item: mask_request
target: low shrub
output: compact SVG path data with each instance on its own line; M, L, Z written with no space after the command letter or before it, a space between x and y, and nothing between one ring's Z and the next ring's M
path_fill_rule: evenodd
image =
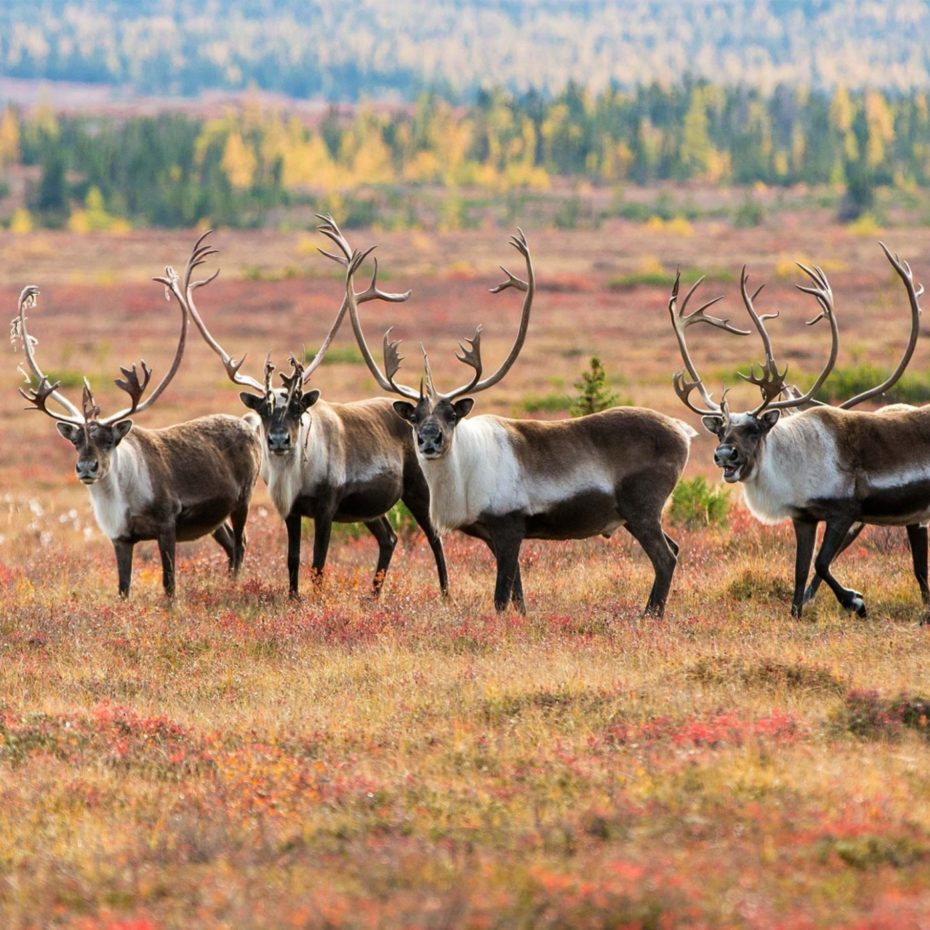
M691 479L683 479L679 481L672 493L670 510L669 514L672 522L693 529L711 526L726 526L730 499L726 489L720 486L711 486L702 475Z

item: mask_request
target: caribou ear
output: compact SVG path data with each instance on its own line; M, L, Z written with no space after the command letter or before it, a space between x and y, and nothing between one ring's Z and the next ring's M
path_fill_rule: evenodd
M715 435L720 436L724 428L724 417L717 415L710 415L702 417L702 423L707 430Z
M320 399L321 391L317 389L314 389L301 396L300 401L301 409L303 413L316 403Z
M76 445L82 432L81 428L71 423L60 422L56 422L56 427L62 437Z
M474 400L471 398L464 398L452 404L457 419L462 419L467 416L474 406Z
M114 439L114 446L118 445L122 440L130 431L133 425L133 421L129 419L117 422L113 427Z
M245 392L241 392L239 396L243 404L249 409L260 413L261 408L264 403L264 397Z
M764 412L759 418L759 421L765 431L769 431L778 421L780 414L780 409L775 409Z
M414 423L416 410L414 405L405 401L395 401L393 404L393 408L398 415L404 420L411 424Z

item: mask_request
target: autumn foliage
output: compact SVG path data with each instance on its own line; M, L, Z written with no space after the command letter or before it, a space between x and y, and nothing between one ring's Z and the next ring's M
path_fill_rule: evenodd
M492 560L482 545L453 535L446 542L453 597L439 600L432 556L421 535L401 539L380 602L368 598L376 547L370 536L342 530L334 538L323 592L287 600L284 529L261 488L255 494L244 573L236 585L225 578L225 556L209 539L181 547L176 603L163 600L155 546L140 546L131 600L118 601L112 550L94 525L85 490L72 479L72 453L45 417L19 409L10 357L0 470L0 925L18 930L178 930L194 927L277 928L836 928L894 930L924 927L930 907L930 815L926 802L930 761L930 650L902 531L871 528L842 558L836 571L868 594L870 619L848 617L823 591L802 622L788 616L793 541L789 526L761 527L733 494L725 520L707 526L668 522L683 551L664 621L640 618L652 570L631 537L525 545L522 560L529 613L493 613ZM662 286L643 284L610 291L606 282L673 251L689 275L709 253L722 268L749 259L783 318L770 326L782 359L803 371L825 350L802 327L811 309L777 268L788 258L828 261L847 351L867 352L878 366L893 360L907 328L907 307L875 245L814 215L777 234L701 225L693 239L624 224L612 228L611 242L636 242L628 253L604 246L600 234L529 231L541 284L530 341L508 380L479 401L479 410L521 414L525 395L569 390L594 350L635 401L684 417L668 381L676 364ZM41 284L41 302L31 321L43 360L72 390L86 372L105 403L116 365L142 353L155 368L165 357L177 319L148 277L188 254L186 236L33 234L3 239L2 299L12 315L23 282ZM453 380L454 339L484 320L489 364L507 350L517 307L485 292L497 279L506 236L486 232L431 239L384 233L380 253L391 286L415 288L409 306L366 312L374 333L396 319L400 335L427 341L437 381ZM306 248L306 237L219 233L221 276L199 299L225 345L252 358L288 352L290 332L312 351L336 307L340 284ZM152 426L214 410L236 411L238 401L208 350L195 341L173 388L145 420ZM374 393L344 333L316 382L332 400ZM697 337L693 347L719 381L758 354L757 345ZM925 281L926 228L887 230ZM687 474L714 481L711 438L697 438ZM706 286L725 291L734 317L733 283L719 278Z

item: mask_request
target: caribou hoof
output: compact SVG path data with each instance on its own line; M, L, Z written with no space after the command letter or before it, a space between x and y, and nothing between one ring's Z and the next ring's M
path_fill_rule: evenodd
M803 603L806 604L813 602L816 596L816 590L809 586L805 591L803 597Z
M862 594L858 592L851 592L851 596L848 602L846 609L854 613L861 618L865 618L867 615L866 605Z

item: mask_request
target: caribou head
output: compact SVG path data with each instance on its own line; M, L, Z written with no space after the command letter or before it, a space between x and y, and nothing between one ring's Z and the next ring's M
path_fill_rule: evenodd
M28 330L27 311L37 307L38 287L30 285L23 289L19 298L18 312L11 322L11 342L22 345L26 366L19 368L29 385L35 377L38 383L35 387L20 388L20 393L34 409L40 410L53 419L60 434L74 445L77 455L75 470L77 478L88 487L101 481L109 474L116 449L133 427L132 415L143 412L153 404L172 380L180 365L185 347L188 323L183 304L180 334L173 362L159 384L146 399L142 399L151 379L152 370L141 360L141 376L135 365L120 368L123 378L115 380L115 385L130 395L130 405L104 418L88 381L84 379L82 402L80 409L60 391L60 382L51 383L39 367L35 354L37 339ZM166 299L170 299L170 293L178 293L178 274L169 266L164 277L155 278L166 287ZM186 269L187 279L196 265L197 246Z
M306 443L311 425L309 410L322 396L318 389L307 389L308 381L321 363L347 312L348 303L344 300L329 330L319 348L308 363L301 362L292 354L289 359L290 373L280 372L281 386L273 385L274 364L266 357L263 381L240 372L246 356L236 360L221 346L207 328L195 304L193 290L205 282L194 283L184 294L184 301L189 315L206 342L222 361L228 377L233 383L251 389L240 393L241 402L259 417L268 453L277 458L291 456ZM403 302L409 298L411 292L391 293L380 290L377 283L377 262L369 287L356 297L359 303L377 299L392 302ZM351 251L331 217L320 215L325 224L319 228L351 256ZM324 252L329 257L345 264L346 260ZM211 249L205 254L213 254L217 250ZM306 433L301 441L301 429Z
M535 289L535 279L529 248L522 230L509 241L525 259L527 274L526 281L519 278L501 266L508 279L490 290L499 293L511 287L524 293L521 321L516 338L507 357L493 374L482 379L483 367L480 351L481 326L477 327L473 336L460 343L459 361L474 370L468 382L451 391L443 393L435 388L427 354L423 349L424 375L417 390L394 380L404 358L399 353L399 342L390 340L390 329L385 333L383 341L384 371L379 368L367 345L358 316L358 296L354 291L353 276L372 250L356 252L349 257L346 291L350 319L362 354L371 372L382 389L398 394L408 399L394 402L394 408L398 415L412 425L419 455L426 460L440 459L448 454L452 446L456 425L469 414L474 404L473 398L465 395L478 393L498 383L515 363L525 341Z
M753 305L764 284L750 294L746 266L741 273L741 297L752 322L762 341L765 361L739 377L760 389L761 402L748 412L732 413L727 404L725 390L719 404L714 401L696 370L686 345L685 332L689 325L702 322L732 333L748 335L750 331L738 330L727 321L707 315L704 311L722 298L712 299L690 314L686 314L687 303L703 279L699 279L684 296L680 309L677 304L680 280L676 275L668 308L685 367L673 377L676 393L688 408L701 415L704 426L719 438L714 456L715 464L722 469L724 480L730 483L749 481L756 473L766 437L779 421L783 411L797 411L821 404L813 399L834 367L838 354L839 336L832 290L823 269L797 264L812 283L797 285L798 289L813 296L819 305L821 313L806 323L809 327L827 318L831 331L831 350L828 360L808 391L804 393L786 382L787 366L779 371L765 321L777 317L778 313L759 313ZM911 333L906 349L896 369L885 381L839 404L839 408L848 409L888 390L902 375L913 353L918 338L920 310L918 299L924 288L914 283L910 266L880 243L885 255L906 286L911 306ZM690 398L696 389L705 406L696 406Z

